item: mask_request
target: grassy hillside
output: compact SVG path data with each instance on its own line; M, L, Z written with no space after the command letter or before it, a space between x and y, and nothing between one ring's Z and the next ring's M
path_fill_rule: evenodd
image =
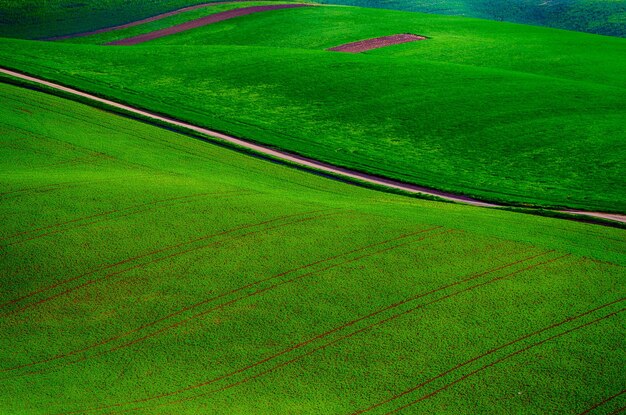
M35 38L42 38L83 32L130 22L191 5L212 2L211 0L87 0L82 1L70 0L49 0L41 1L11 0L0 0L0 37Z
M549 1L539 0L388 0L384 1L374 0L321 0L322 3L351 5L356 6L464 16L558 28L621 37L626 37L626 0L553 0Z
M350 5L357 6L475 17L566 29L622 37L626 36L626 0L456 0L320 0L321 3ZM107 0L103 1L85 0L78 2L71 0L49 0L36 2L21 0L0 0L0 37L39 38L82 32L129 22L190 5L213 2L210 0L152 0L148 1L130 0Z
M626 79L626 40L479 20L346 7L315 7L261 13L223 22L134 47L107 47L7 40L0 41L0 58L5 65L97 92L190 121L329 162L435 188L467 194L494 201L626 212L626 167L622 161L626 156ZM359 39L406 32L430 36L429 40L356 55L328 52L323 49ZM114 39L120 34L107 34L89 40L99 43Z
M217 4L195 10L186 11L178 14L136 26L118 29L108 32L66 39L61 39L61 42L95 44L105 44L117 40L128 38L142 34L148 33L213 14L235 9L263 5L269 5L277 2L267 1L244 1L224 4ZM289 3L287 1L280 3Z
M383 413L409 405L403 413L579 413L617 394L624 387L624 307L626 267L624 231L547 218L412 199L358 188L264 161L48 95L0 84L0 221L0 266L2 273L0 336L0 413L137 413L152 414L235 413ZM623 394L602 405L596 414L619 408L625 403Z

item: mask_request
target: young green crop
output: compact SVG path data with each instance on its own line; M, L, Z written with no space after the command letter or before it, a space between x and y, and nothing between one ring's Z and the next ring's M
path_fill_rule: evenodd
M321 3L338 4L419 12L467 16L560 28L622 37L626 36L626 12L623 0L592 0L556 1L540 3L529 0L443 0L439 1L413 0L392 0L383 2L370 0L320 0ZM0 0L0 37L41 38L82 32L126 23L186 6L210 2L210 0L153 0L149 1L129 0L85 0L78 2L71 0L51 0L36 2L30 2L23 0Z
M624 77L626 40L540 28L451 17L343 7L314 7L261 13L219 23L133 47L107 47L4 40L0 44L0 56L4 64L232 134L336 164L406 181L499 202L622 212L626 211L625 165L621 162L626 156L624 123L626 95ZM359 39L406 32L428 35L429 40L353 55L324 51L329 47Z
M626 37L626 3L622 0L562 0L539 2L531 0L392 0L383 2L376 0L321 0L320 3L340 4L363 7L380 8L408 11L473 17L551 27L614 36Z
M106 32L88 36L73 37L66 39L62 41L73 43L102 44L151 32L210 15L219 13L234 9L264 5L275 3L270 1L247 1L243 2L235 2L223 4L216 4L194 10L187 11L151 22L127 28L118 29Z
M624 231L560 220L402 197L360 188L292 169L42 93L0 84L0 197L2 290L0 297L0 377L0 413L121 413L169 414L220 413L350 413L382 403L368 413L385 413L428 395L434 395L410 407L409 413L546 413L558 409L578 413L617 393L624 385L624 282L626 264ZM607 412L625 404L621 396L602 406Z
M36 2L21 0L0 0L0 9L2 13L0 21L0 37L12 37L37 39L83 32L127 23L180 8L192 5L211 2L211 0L100 0L86 0L78 2L74 0L49 0Z

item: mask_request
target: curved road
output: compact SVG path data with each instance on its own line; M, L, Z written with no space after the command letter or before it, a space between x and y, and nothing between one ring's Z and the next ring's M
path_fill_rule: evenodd
M434 196L450 201L482 207L504 207L506 206L486 202L464 196L422 187L355 171L325 163L308 158L273 149L208 129L126 105L58 84L0 67L0 73L37 84L78 96L138 115L155 120L194 131L203 135L219 139L254 151L261 154L266 155L312 169L355 180L413 193ZM626 215L581 211L568 210L560 212L606 219L626 224Z

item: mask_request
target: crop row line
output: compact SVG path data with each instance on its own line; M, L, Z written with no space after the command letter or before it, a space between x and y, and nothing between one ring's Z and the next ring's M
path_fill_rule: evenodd
M264 226L268 224L304 215L332 211L338 209L325 209L315 211L303 212L295 214L283 216L259 222L243 225L220 232L203 236L190 241L182 242L177 244L166 246L150 252L125 259L112 264L105 265L72 278L57 282L49 286L44 287L25 296L23 298L29 298L37 294L43 293L105 270L111 269L122 265L159 254L164 252L191 245L195 243L234 233L242 230ZM260 231L246 233L207 244L187 249L141 263L122 270L107 274L102 277L93 279L79 285L13 310L0 315L0 317L4 317L22 312L33 307L63 296L96 283L138 268L142 268L149 265L194 251L225 242L261 232ZM289 222L273 227L267 228L267 230L328 216L328 215L321 215ZM336 215L336 212L330 215Z
M378 246L432 231L441 227L432 228L398 236L391 239L371 244L325 259L319 260L305 266L295 268L267 278L253 282L233 290L191 305L140 327L94 344L82 349L59 355L43 360L22 365L7 369L0 370L0 372L7 372L44 363L82 353L96 347L107 344L125 337L192 310L213 301L268 281L281 278L283 276L335 259ZM314 275L373 255L413 243L425 240L438 234L433 234L407 243L397 245L372 253L364 255L334 264L320 270L317 270L300 275L291 279L279 282L225 302L187 318L161 328L149 334L88 357L84 356L78 360L66 363L62 366L73 364L126 348L156 336L213 312L244 300L275 289L284 285L296 282L308 276ZM28 372L28 374L41 373L46 371Z
M580 415L586 415L598 408L608 403L622 395L626 393L626 389L623 389L617 393L607 398L587 409L579 414ZM623 407L622 410L624 409Z
M540 341L533 343L513 352L468 373L447 384L442 387L419 398L386 413L385 415L393 414L405 409L430 398L476 374L505 361L513 357L558 338L608 319L626 311L626 307L601 317L549 337Z
M506 278L546 264L554 262L569 255L564 256L539 263L511 273L501 277L497 277L487 281L452 293L431 301L401 312L352 332L302 354L285 362L280 363L264 371L214 390L208 392L166 403L162 406L179 403L218 393L238 386L292 364L329 347L351 338L361 333L367 332L375 328L406 315L413 313L415 311L423 309L428 306L456 296L461 294ZM135 411L143 408L134 408Z
M228 373L201 383L158 395L118 404L75 412L71 412L65 415L101 410L110 409L127 405L138 404L173 396L192 390L198 389L248 371L263 364L274 360L293 351L300 349L317 340L322 339L345 328L352 326L361 321L366 320L379 314L415 300L480 277L554 252L555 251L546 251L511 263L470 276L460 281L443 286L425 293L421 293L397 303L391 305L362 317L356 319L283 350L249 365ZM569 255L566 255L529 266L506 275L492 279L486 282L469 287L417 306L366 326L315 348L303 354L285 362L280 363L269 369L218 389L201 394L175 401L168 402L162 405L168 405L216 393L239 385L281 368L323 349L364 332L434 303L436 303L482 286L548 263L556 261Z
M474 362L493 354L503 349L525 340L543 333L583 317L626 300L626 298L622 298L605 304L572 317L569 317L563 320L538 330L532 332L494 348L461 363L431 378L413 387L396 394L389 398L372 405L369 407L352 413L352 415L359 415L370 411L400 398L422 388L431 383Z

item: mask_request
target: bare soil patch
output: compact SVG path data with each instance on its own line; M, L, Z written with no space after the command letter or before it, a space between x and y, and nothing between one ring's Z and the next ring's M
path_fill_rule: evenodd
M207 25L234 18L250 14L267 11L282 9L304 7L311 6L307 4L275 4L277 5L257 6L247 7L223 12L204 17L156 31L108 43L107 45L135 45L159 38L182 32Z
M330 48L327 50L350 53L357 53L393 45L425 40L427 39L427 37L413 34L395 34L397 35L392 35L359 41L345 44Z
M83 37L128 28L155 21L159 20L182 13L216 5L235 3L242 0L233 0L235 1L217 2L205 3L193 6L186 7L154 16L136 21L124 24L92 31L74 34L53 37L46 39L50 41L61 40L79 37Z

